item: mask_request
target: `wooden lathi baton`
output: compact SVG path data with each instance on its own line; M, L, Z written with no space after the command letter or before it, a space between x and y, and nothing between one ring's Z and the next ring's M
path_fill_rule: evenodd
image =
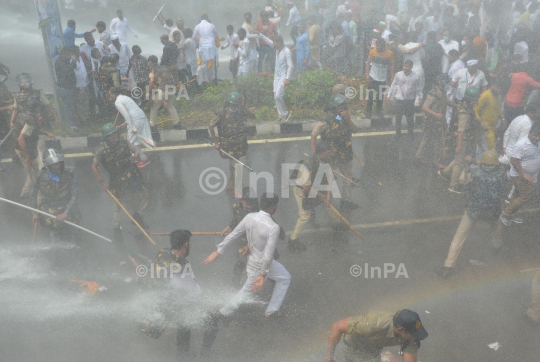
M156 244L148 234L141 226L129 213L116 197L113 195L111 191L107 189L108 190L106 190L109 194L114 200L122 209L131 220L143 233L150 241L152 244L156 245Z
M221 235L221 232L191 232L192 235ZM171 235L170 231L169 233L152 233L149 235L156 236L169 236Z
M358 232L348 220L340 214L330 202L328 205L333 212L353 231L361 240L365 241L364 237ZM326 203L323 198L324 196L320 194L317 195L319 198L320 196L323 201L326 205Z
M375 176L365 165L355 153L353 153L354 156L365 169L375 180L379 185L380 186L382 186L381 182L379 182L379 181Z
M335 173L340 176L347 181L358 187L360 187L360 185L349 178L338 172L333 169L332 168L332 172ZM308 154L304 153L307 157L311 157Z

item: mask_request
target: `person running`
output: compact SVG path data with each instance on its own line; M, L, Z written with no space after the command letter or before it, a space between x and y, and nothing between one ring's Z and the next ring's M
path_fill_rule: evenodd
M217 250L204 260L205 265L212 264L217 258L223 254L230 243L245 233L247 237L249 254L246 270L248 275L247 280L241 290L220 309L221 316L229 317L235 313L241 303L245 302L256 293L260 292L267 278L275 281L273 292L264 315L264 320L268 321L285 316L280 310L288 289L291 280L291 276L284 266L274 259L277 242L280 235L280 227L272 218L278 207L279 199L277 195L266 193L260 197L260 212L248 214L236 227L218 246Z
M479 221L485 221L491 225L493 233L492 238L492 244L497 253L502 244L501 231L501 223L498 218L501 211L501 200L504 193L506 175L504 168L499 167L498 154L493 150L489 150L484 153L478 163L480 167L472 169L472 190L469 204L463 216L451 243L444 266L438 273L442 278L448 278L454 271L457 260L463 245L467 238L472 227Z

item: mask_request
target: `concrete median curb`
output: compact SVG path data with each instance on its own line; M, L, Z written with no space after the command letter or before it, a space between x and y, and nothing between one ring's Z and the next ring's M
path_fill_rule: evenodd
M273 122L257 123L246 123L246 132L249 137L259 136L278 135L309 134L315 127L319 120L295 120L282 124L278 124ZM59 137L55 142L41 135L41 139L44 143L45 148L53 147L61 150L96 149L101 143L101 137L98 133L84 137ZM161 142L178 142L200 140L208 138L208 132L206 127L200 126L196 127L191 127L184 130L160 130ZM352 117L354 124L360 129L389 127L396 123L394 118L376 119L368 119L358 116ZM424 114L416 114L414 123L419 124L424 118Z

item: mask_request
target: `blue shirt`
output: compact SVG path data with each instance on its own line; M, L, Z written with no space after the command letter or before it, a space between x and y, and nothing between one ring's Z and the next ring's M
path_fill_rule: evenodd
M468 214L472 219L492 221L498 218L501 212L501 198L504 192L504 186L506 178L506 173L501 167L492 172L483 171L480 167L472 170L473 179L472 184L473 186L469 205L467 209Z
M343 32L346 36L349 41L350 44L353 44L353 39L351 34L349 22L348 22L345 20L342 21L341 26Z
M75 45L75 38L83 38L84 34L85 33L75 33L74 29L70 28L72 27L67 27L64 32L63 35L64 39L64 43L66 47L70 47Z

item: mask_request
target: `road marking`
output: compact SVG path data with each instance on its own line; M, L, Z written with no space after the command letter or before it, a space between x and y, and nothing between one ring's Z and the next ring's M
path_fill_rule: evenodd
M153 149L147 149L143 152L155 152L202 148L211 148L212 146L208 144L193 144L191 145L185 145L169 146L157 147ZM257 144L272 143L289 142L310 140L312 136L302 136L300 137L281 138L271 139L253 140L249 140L247 144ZM369 132L354 134L351 137L361 137L382 136L395 134L395 131L382 131L378 132ZM90 152L80 152L82 153L64 154L65 158L77 158L94 157L95 155ZM0 160L3 163L7 163L12 162L12 158ZM413 131L417 133L423 132L420 130Z
M365 224L361 224L353 225L354 228L363 229L396 226L409 225L426 223L435 222L448 221L461 219L464 215L453 215L451 216L443 216L439 217L427 218L408 220L403 220L387 222ZM315 233L326 231L331 231L333 228L320 228L318 229L308 229L303 231L302 234L306 234ZM529 209L519 210L518 213L531 213L540 211L540 208L533 208ZM285 233L288 235L292 234L292 231Z

